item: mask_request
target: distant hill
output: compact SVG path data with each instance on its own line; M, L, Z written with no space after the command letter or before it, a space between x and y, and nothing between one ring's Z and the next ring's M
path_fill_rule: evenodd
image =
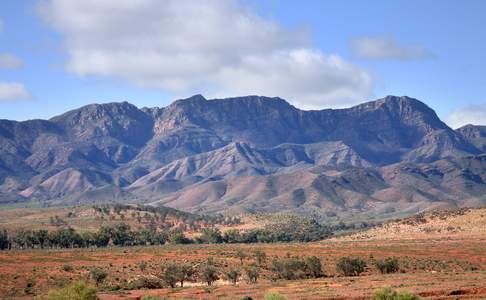
M455 236L459 236L464 238L479 237L484 237L486 234L486 207L473 209L471 208L464 209L444 210L440 210L423 213L402 219L386 222L368 230L347 236L337 238L340 240L375 240L424 239L441 238Z
M345 109L305 111L297 109L282 99L254 96L208 100L199 94L187 99L179 100L163 108L139 108L126 102L88 105L47 120L13 121L0 119L0 203L36 201L43 205L82 204L100 202L156 203L196 213L229 212L294 212L306 214L349 215L360 213L384 216L395 216L417 212L436 207L478 206L486 204L486 143L484 126L467 126L454 131L441 121L430 107L413 98L391 96Z

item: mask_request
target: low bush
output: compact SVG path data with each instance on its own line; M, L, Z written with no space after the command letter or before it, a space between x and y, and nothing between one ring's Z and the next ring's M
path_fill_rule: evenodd
M365 271L366 266L366 262L364 260L357 258L342 257L338 262L335 267L346 276L357 276Z
M163 285L159 279L154 277L143 276L136 279L127 284L128 289L134 290L143 289L158 289L163 287Z
M384 288L375 292L374 296L373 296L372 300L418 300L421 298L420 297L416 295L406 291L399 291L393 290L390 288Z
M307 257L305 262L306 264L307 273L309 277L318 278L323 276L322 270L322 266L321 262L319 258L315 256L309 256L311 257Z
M376 261L375 265L379 271L383 274L394 273L398 272L400 270L398 260L395 258L386 258L388 259Z
M290 257L288 258L275 258L272 262L271 268L275 275L277 279L293 280L305 278L306 276L306 266L305 262L302 258L294 257Z
M265 300L286 300L289 299L285 296L278 293L266 293L264 297Z
M144 296L140 299L143 300L163 300L167 299L159 296L147 295L148 296Z
M277 279L281 279L292 280L306 278L317 278L322 276L322 265L320 259L315 256L312 256L305 259L297 257L276 258L272 262L271 268L275 273Z
M142 272L146 270L147 266L147 262L143 261L138 264L138 265L140 269Z
M258 264L259 265L263 265L266 261L266 254L263 250L259 249L257 249L254 251L254 255L256 260Z
M62 270L66 272L72 272L74 269L72 265L66 264L62 266Z
M225 278L229 281L233 283L235 285L238 281L239 277L241 276L241 272L239 269L235 268L231 268L225 272Z
M260 272L258 268L255 266L250 266L245 269L246 276L248 280L249 283L256 283L259 277Z
M90 269L90 276L96 283L98 285L100 284L107 278L108 274L107 272L97 267L94 267Z
M45 299L50 300L94 300L98 299L96 295L96 288L93 287L82 281L77 281L66 287L58 290L50 291Z

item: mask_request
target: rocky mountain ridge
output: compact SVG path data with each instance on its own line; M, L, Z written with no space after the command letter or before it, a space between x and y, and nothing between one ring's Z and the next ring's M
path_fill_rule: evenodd
M130 202L155 202L190 211L296 211L304 213L375 212L380 213L422 210L437 206L481 205L486 203L486 131L484 126L469 126L453 130L440 120L431 108L414 98L390 96L346 109L331 109L307 111L299 110L282 99L254 96L208 100L199 94L187 99L178 100L163 108L139 108L127 102L87 105L47 120L13 121L0 119L0 202L37 201L50 204L64 204L109 201Z

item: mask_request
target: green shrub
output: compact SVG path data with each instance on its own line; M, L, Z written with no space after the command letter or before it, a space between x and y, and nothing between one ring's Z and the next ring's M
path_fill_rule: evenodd
M108 275L108 273L100 268L94 267L90 269L90 277L95 281L97 285L102 283L106 278Z
M337 269L342 272L345 276L357 276L365 271L366 263L366 262L361 259L357 258L342 257L338 262L336 265Z
M306 258L305 265L306 263L307 272L309 277L317 278L322 277L322 266L321 262L319 258L315 256L311 256Z
M183 232L179 231L175 231L170 234L168 238L170 244L189 244L193 242L193 241L185 236Z
M34 278L30 278L29 280L28 278L26 285L24 289L24 292L27 294L34 294L34 287L36 283L35 279Z
M255 266L249 266L249 267L245 269L245 272L249 283L256 283L259 277L259 269Z
M144 296L140 299L143 300L165 300L165 298L159 296L147 295L145 296Z
M226 279L234 284L236 284L237 283L240 276L241 276L241 272L240 270L236 268L234 268L227 270L225 273L225 277Z
M147 262L143 261L138 264L138 265L140 269L142 272L146 270L147 266Z
M72 272L74 269L72 265L66 264L62 266L62 270L66 272Z
M395 258L388 258L384 260L380 260L375 263L375 265L377 268L382 274L395 273L399 271L399 264L397 259Z
M376 291L372 299L373 300L418 300L421 298L420 297L414 294L410 293L406 291L400 291L392 290L391 288L387 287Z
M259 266L265 263L266 261L266 254L263 250L259 249L257 249L254 251L254 255L256 260Z
M46 299L49 300L94 300L98 299L96 295L96 288L89 285L82 281L77 281L66 287L61 289L49 292Z
M305 278L306 276L306 265L305 261L301 258L295 257L288 257L286 258L279 258L281 259L275 258L272 262L271 270L275 273L277 279L293 280Z
M266 293L264 297L265 300L286 300L289 299L285 296L278 293Z
M156 278L152 277L147 277L143 276L145 277L140 277L135 280L130 282L127 287L132 290L145 289L158 289L163 287L163 286L160 280Z
M236 257L240 259L240 264L243 265L243 262L246 257L246 253L242 250L240 248L236 253Z

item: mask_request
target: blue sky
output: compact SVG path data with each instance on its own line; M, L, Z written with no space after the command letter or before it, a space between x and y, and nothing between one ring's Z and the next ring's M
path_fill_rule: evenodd
M280 1L173 1L125 1L121 0L89 1L0 1L0 118L17 119L46 118L92 102L128 101L138 106L165 106L173 100L199 93L212 97L258 94L283 97L300 108L344 107L389 95L407 95L424 101L454 128L467 123L486 124L486 61L484 57L486 50L486 1Z

